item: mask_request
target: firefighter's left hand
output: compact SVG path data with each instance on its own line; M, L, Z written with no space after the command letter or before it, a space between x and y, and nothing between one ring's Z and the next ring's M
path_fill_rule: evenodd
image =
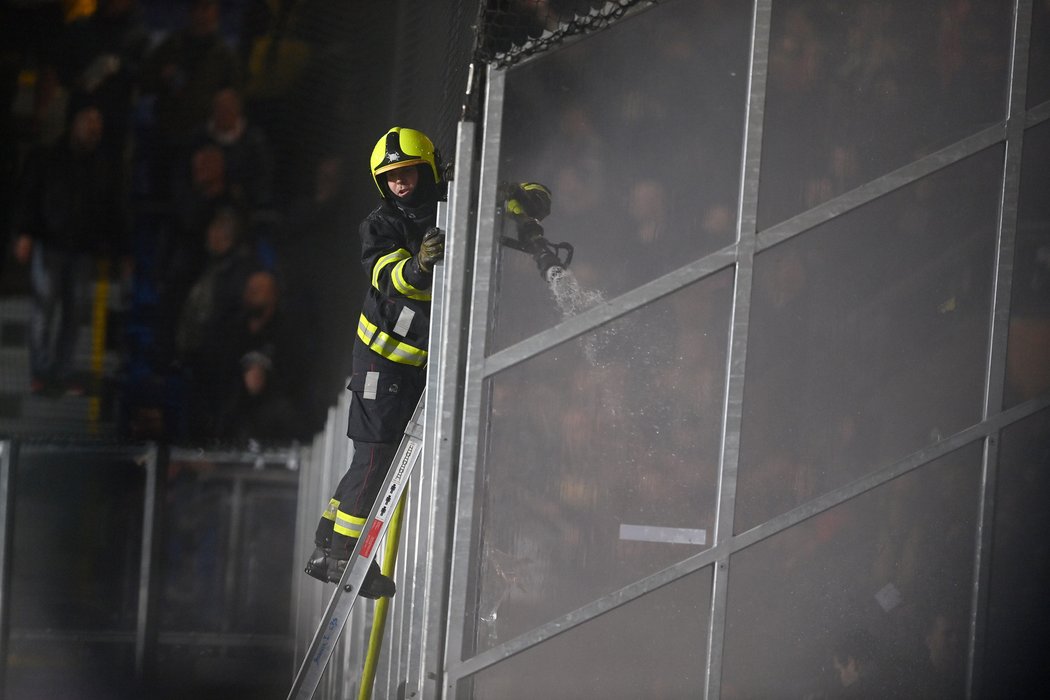
M419 251L416 256L416 261L420 270L427 273L431 271L434 263L443 258L445 235L440 229L433 227L425 232Z

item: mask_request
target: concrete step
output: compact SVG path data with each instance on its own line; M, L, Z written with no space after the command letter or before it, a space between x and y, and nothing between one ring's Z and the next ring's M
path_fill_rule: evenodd
M28 346L28 324L31 308L30 297L2 297L0 301L0 435L80 437L115 437L116 427L111 417L99 415L107 406L101 405L99 398L90 396L64 396L59 389L36 395L30 393L30 370ZM93 342L90 319L84 319L74 350L73 367L75 374L90 389ZM121 358L116 352L106 351L102 357L102 378L114 377L119 368ZM111 307L118 296L110 294Z

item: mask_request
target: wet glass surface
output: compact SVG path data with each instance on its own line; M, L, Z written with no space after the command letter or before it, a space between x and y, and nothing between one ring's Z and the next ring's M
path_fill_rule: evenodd
M681 290L574 341L564 344L492 377L482 509L484 516L479 643L482 649L511 638L710 546L714 517L732 274L727 271Z
M978 2L892 0L883 2L828 3L817 0L790 0L773 4L758 213L759 231L789 218L997 122L1005 117L1013 0Z
M1045 671L1049 658L1043 639L1050 622L1050 603L1046 593L1046 583L1050 578L1050 546L1044 533L1050 532L1050 511L1046 507L1046 497L1050 492L1050 411L1045 410L1004 429L1001 436L994 517L993 557L991 567L988 625L983 668L983 697L1019 697L1039 693L1046 688Z
M1050 199L1046 196L1050 183L1050 121L1025 131L1019 198L1012 287L1005 395L1005 405L1010 406L1050 391Z
M480 672L473 679L473 697L507 700L541 698L578 699L603 698L679 698L702 697L712 573L708 567L665 586Z
M742 531L980 421L991 299L1002 148L994 147L756 255L745 389L734 531Z
M1050 3L1037 1L1032 3L1032 27L1030 40L1029 67L1027 86L1027 102L1029 107L1033 107L1050 99Z
M750 5L720 0L713 2L667 2L625 20L607 30L508 71L501 136L499 181L504 182L539 181L553 191L552 213L542 223L550 242L569 242L576 250L571 268L586 287L599 289L607 300L719 249L733 242L746 92ZM530 256L504 246L498 281L501 290L491 347L497 351L554 324L546 311L545 288Z
M731 557L722 681L722 698L821 698L825 697L918 698L962 697L965 676L981 458L981 443L974 443L743 550Z

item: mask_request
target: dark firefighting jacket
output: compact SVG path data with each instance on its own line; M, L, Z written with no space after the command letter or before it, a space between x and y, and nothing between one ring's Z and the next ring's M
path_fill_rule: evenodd
M362 245L362 261L370 283L358 322L355 358L364 359L361 351L365 348L380 357L399 366L422 367L426 365L431 301L432 273L420 270L416 258L424 233L434 222L433 209L422 217L414 218L393 203L385 201L365 218L359 229Z

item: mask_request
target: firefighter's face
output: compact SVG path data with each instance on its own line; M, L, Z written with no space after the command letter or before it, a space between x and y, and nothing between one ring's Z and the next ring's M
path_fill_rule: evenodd
M404 167L389 171L386 175L389 189L393 194L399 198L403 199L411 195L418 183L419 173L417 167Z

